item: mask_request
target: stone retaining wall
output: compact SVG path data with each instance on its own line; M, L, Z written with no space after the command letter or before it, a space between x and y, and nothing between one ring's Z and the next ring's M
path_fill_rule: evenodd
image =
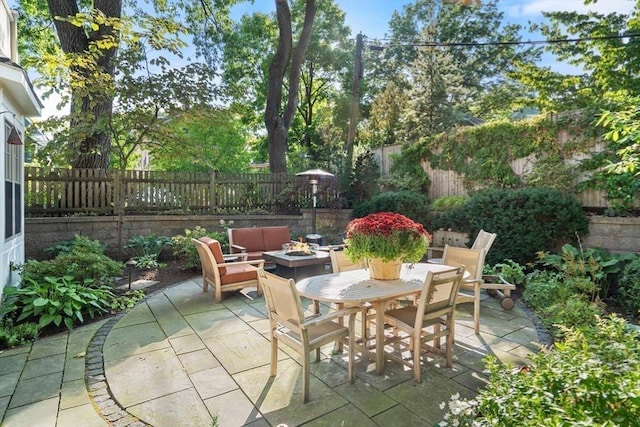
M611 217L601 216L593 216L589 218L589 234L583 237L582 243L586 247L603 247L612 252L634 252L640 254L640 218Z
M240 216L206 215L178 216L167 215L149 216L126 216L121 226L118 217L90 217L34 218L25 218L25 258L43 259L47 257L43 250L61 241L72 239L75 234L81 234L100 241L107 244L107 254L117 258L125 257L119 251L119 230L122 229L122 245L126 245L128 239L134 236L154 233L167 236L183 234L185 229L192 229L199 225L210 231L222 231L220 220L233 221L233 227L242 227L288 225L293 234L305 235L311 233L312 227L311 221L312 213L311 209L303 209L301 215L246 215ZM613 252L633 252L640 253L640 218L626 218L591 216L589 220L589 234L583 237L582 243L586 247L604 247ZM317 209L317 232L325 237L325 244L336 244L342 242L344 230L351 218L352 210ZM440 246L441 237L433 246ZM434 232L434 237L440 236Z
M210 231L223 231L219 221L233 221L233 227L273 226L288 225L293 234L307 235L312 232L312 209L302 209L302 215L246 215L236 216L214 215L185 215L125 216L121 224L118 217L104 216L84 216L52 218L25 218L25 258L45 259L49 256L43 250L62 241L72 239L77 233L107 244L106 253L110 256L121 259L127 257L118 249L126 244L131 237L155 233L159 235L172 236L183 234L185 229L192 229L199 225ZM325 243L340 243L342 239L341 233L351 219L351 210L317 209L317 232L325 237Z

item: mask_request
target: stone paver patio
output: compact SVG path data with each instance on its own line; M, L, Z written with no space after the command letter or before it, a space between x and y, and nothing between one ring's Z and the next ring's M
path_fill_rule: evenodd
M433 425L443 417L439 405L457 391L464 397L472 397L486 382L482 357L492 353L503 362L517 365L526 363L526 357L537 350L538 336L534 325L517 305L512 311L501 310L498 300L482 295L481 334L473 334L472 304L461 305L457 312L453 369L444 368L444 359L437 357L423 362L423 382L415 385L410 369L388 360L383 375L376 375L372 361L366 358L357 358L355 384L346 382L346 364L341 355L333 355L333 346L324 347L322 361L312 364L311 401L301 404L301 366L297 355L284 346L280 348L278 377L269 378L270 349L265 301L251 292L227 295L221 304L214 303L212 292L202 293L199 278L193 278L154 294L126 314L79 328L72 331L40 339L36 343L0 352L0 426L158 426L318 426Z

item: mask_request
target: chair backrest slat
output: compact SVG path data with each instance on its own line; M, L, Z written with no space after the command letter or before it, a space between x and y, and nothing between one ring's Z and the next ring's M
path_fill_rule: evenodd
M464 265L466 270L469 274L470 278L475 279L481 279L483 270L486 253L487 252L483 249L478 250L445 245L443 256L443 264L454 267Z
M440 316L444 314L452 313L460 286L461 280L464 274L465 269L464 265L459 267L436 273L428 272L418 304L415 328L421 330L423 321L429 318Z

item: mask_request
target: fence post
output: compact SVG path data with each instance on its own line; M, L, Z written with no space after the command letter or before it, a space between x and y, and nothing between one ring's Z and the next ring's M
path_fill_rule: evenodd
M121 184L120 171L119 170L115 171L112 171L113 187L113 211L112 215L116 215L120 212L121 202L122 204L121 195Z
M211 215L215 214L216 206L216 195L215 191L216 183L216 175L215 171L212 171L210 175L209 192L210 190L210 198L209 202L210 206L209 210Z

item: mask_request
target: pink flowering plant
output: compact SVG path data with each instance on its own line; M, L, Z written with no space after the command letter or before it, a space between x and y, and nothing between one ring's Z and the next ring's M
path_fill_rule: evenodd
M426 253L431 236L422 225L401 214L388 212L370 214L364 217L352 220L347 226L345 242L346 246L345 253L352 261L358 261L363 259L380 258L385 261L400 259L404 262L414 263L420 261Z

